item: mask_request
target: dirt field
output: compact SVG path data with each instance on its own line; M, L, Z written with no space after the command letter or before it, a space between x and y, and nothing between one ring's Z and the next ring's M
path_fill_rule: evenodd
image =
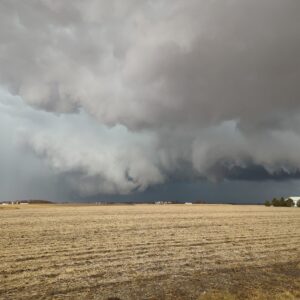
M173 299L300 299L300 208L277 208L257 206L205 205L160 205L103 206L23 205L18 209L0 209L0 216L0 299Z

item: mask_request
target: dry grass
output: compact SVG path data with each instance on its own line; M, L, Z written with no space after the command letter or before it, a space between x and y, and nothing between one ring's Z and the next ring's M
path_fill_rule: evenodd
M113 296L122 299L296 299L300 296L300 251L300 208L268 208L260 206L200 205L187 206L179 205L91 206L28 205L16 210L0 210L1 239L0 244L0 299L106 299Z
M1 204L0 209L0 210L4 210L5 208L5 210L18 209L20 208L19 205L6 205L8 206L4 205L2 206Z

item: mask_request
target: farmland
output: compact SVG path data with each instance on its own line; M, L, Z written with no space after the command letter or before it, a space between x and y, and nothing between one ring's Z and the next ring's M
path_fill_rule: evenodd
M0 299L110 299L175 299L218 299L218 294L227 297L222 299L297 299L300 295L300 208L279 208L255 206L211 205L126 205L103 206L81 205L28 205L13 209L0 209L0 228L1 232L0 249Z

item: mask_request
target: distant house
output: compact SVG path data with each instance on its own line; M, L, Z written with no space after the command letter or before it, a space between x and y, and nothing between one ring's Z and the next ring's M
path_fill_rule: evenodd
M290 199L293 200L295 208L297 206L297 202L300 201L300 196L292 196L285 199L286 200Z
M194 203L189 202L185 202L185 205L192 205Z

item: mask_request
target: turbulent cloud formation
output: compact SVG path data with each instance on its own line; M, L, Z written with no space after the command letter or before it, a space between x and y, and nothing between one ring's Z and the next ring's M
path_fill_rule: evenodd
M280 180L299 177L300 115L300 37L300 2L296 0L231 0L217 1L187 0L142 1L132 0L114 1L94 0L38 1L2 0L0 4L0 83L8 92L21 98L22 105L36 108L34 115L45 114L47 121L33 120L18 130L19 143L45 161L55 173L64 175L71 186L83 195L95 195L103 193L120 194L146 190L150 186L176 180L208 179L218 181L223 179L262 180L273 179Z
M164 179L156 164L156 158L154 154L155 138L150 135L133 134L120 125L110 129L95 122L83 112L71 115L55 115L45 112L40 112L25 105L20 98L10 96L2 93L1 112L1 121L6 125L10 125L11 129L7 135L11 136L9 148L18 148L25 153L33 152L44 160L52 167L52 171L56 174L64 174L68 183L82 195L92 195L100 193L128 193L132 191L144 191L149 185L161 183ZM32 159L27 162L23 163L27 173L31 170ZM0 134L6 140L5 134L7 130L3 130ZM15 157L22 157L19 152ZM7 173L11 163L6 168Z
M91 195L101 193L128 193L132 191L143 191L150 185L161 183L163 182L163 176L155 163L156 159L153 151L149 151L148 146L152 148L151 142L151 138L146 138L138 135L134 135L122 127L116 127L110 130L102 127L91 128L86 127L86 124L80 124L81 118L77 118L77 123L72 123L72 128L65 126L64 121L59 121L61 134L53 131L53 125L51 122L51 130L46 129L33 135L32 137L25 133L23 137L23 144L30 147L38 155L46 159L56 172L68 175L71 184L84 195Z

